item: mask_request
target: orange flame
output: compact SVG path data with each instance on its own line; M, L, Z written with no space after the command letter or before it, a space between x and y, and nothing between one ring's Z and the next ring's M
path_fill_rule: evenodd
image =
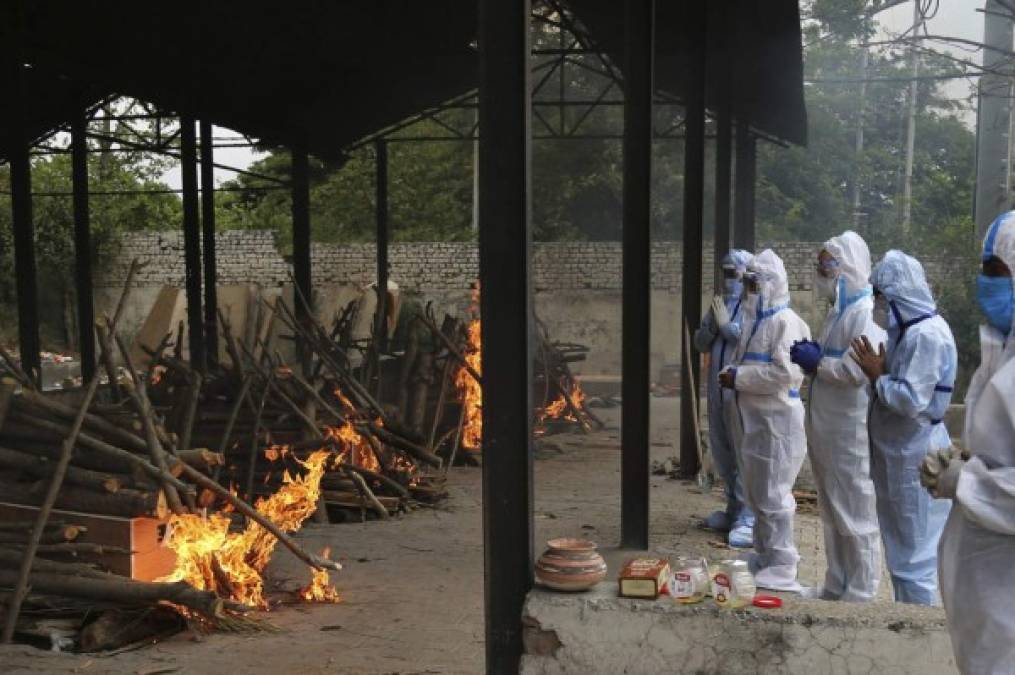
M455 374L455 383L465 414L461 443L464 447L475 450L482 446L482 388L466 367L462 365ZM477 374L482 375L481 328L481 320L473 317L467 331L468 343L465 355L465 361ZM473 291L471 311L475 314L479 308L479 290L478 285Z
M568 405L562 392L558 398L549 404L542 410L538 413L536 423L538 424L548 419L560 419L575 422L579 422L575 414ZM584 403L586 396L584 392L577 381L574 380L569 395L575 409L579 411L583 409Z
M300 598L308 602L337 603L341 600L337 590L330 583L328 570L314 570L310 584L300 590L298 594ZM328 559L330 558L330 547L325 547L321 553L321 557Z
M267 602L263 593L263 572L277 543L276 538L252 520L242 532L229 532L230 519L221 513L213 513L206 518L196 514L173 515L169 524L168 546L176 553L176 566L173 572L159 581L186 581L199 590L212 590L222 597L267 610ZM314 511L320 495L320 481L333 455L329 450L317 450L305 461L299 461L305 471L303 475L293 476L286 470L282 487L274 494L255 503L256 510L286 532L295 532ZM315 572L313 586L327 586L327 573Z
M340 427L325 427L326 437L342 442L343 447L338 456L336 463L348 462L356 466L376 472L381 469L381 464L369 442L366 438L356 431L352 424L347 422Z

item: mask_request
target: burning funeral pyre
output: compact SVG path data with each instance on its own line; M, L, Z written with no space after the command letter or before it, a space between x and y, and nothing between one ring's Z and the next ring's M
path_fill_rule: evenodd
M116 315L97 324L106 387L100 391L98 375L82 390L54 394L38 391L34 374L23 373L15 360L0 349L10 375L0 387L0 587L14 590L0 595L5 640L61 636L53 645L89 650L106 649L163 632L186 621L203 629L264 629L267 624L249 619L248 612L275 604L265 591L264 574L275 548L281 543L308 566L308 583L294 594L301 601L336 602L340 598L328 574L341 569L327 551L306 552L291 536L309 520L322 521L352 513L382 518L444 497L442 461L420 431L407 426L398 412L383 404L352 365L337 338L342 326L329 333L312 318L300 317L283 302L258 304L262 314L253 344L235 339L225 315L221 315L221 336L230 358L221 365L199 371L182 357L182 329L148 350L142 368L116 329L137 268L133 265ZM298 369L286 365L272 341L285 337L297 342L306 365ZM130 376L124 380L114 375L120 367Z
M10 375L0 383L0 610L4 614L5 639L52 640L56 646L99 651L180 628L181 621L201 629L264 630L270 626L249 612L270 609L282 599L265 591L265 571L280 543L307 566L307 582L290 596L294 602L339 602L331 574L341 569L329 550L307 551L291 536L309 522L386 517L443 499L446 471L457 460L475 463L482 442L481 335L477 290L466 322L447 315L439 327L430 307L406 314L392 346L387 335L359 341L349 338L357 309L351 302L328 330L312 316L303 297L301 314L279 299L257 301L253 330L237 338L225 313L220 312L218 332L228 358L200 370L186 359L183 325L152 345L141 345L142 358L126 345L116 328L138 266L132 265L116 314L97 323L104 388L96 375L83 389L43 393L10 355L0 349ZM541 433L598 425L568 364L584 357L584 347L551 343L541 325L536 365L539 404L533 414ZM286 345L296 345L296 357L283 358Z

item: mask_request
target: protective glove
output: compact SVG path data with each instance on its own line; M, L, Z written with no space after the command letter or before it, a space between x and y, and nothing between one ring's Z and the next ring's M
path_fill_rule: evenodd
M920 482L933 497L941 499L951 499L955 497L960 472L967 458L965 454L957 454L952 447L929 452L920 465Z
M815 372L822 357L822 351L820 346L817 342L806 340L793 342L790 352L790 358L792 362L800 366L805 372L810 373Z
M720 332L730 323L730 317L725 305L725 302L721 296L715 296L712 301L711 306L712 312L715 319L716 327Z

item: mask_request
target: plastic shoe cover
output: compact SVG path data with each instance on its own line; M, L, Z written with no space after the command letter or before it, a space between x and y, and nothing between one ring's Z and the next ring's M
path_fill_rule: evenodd
M754 538L753 527L742 525L731 530L728 538L728 542L731 547L740 548L752 548L754 544Z
M759 570L755 575L755 580L758 587L770 590L781 591L800 592L803 588L796 579L797 570L795 565L775 565Z
M703 527L708 529L722 532L726 532L730 531L732 523L727 511L717 510L705 518L702 523Z
M823 586L816 586L812 587L804 587L799 591L802 598L810 600L821 600L826 599L824 596L824 590Z

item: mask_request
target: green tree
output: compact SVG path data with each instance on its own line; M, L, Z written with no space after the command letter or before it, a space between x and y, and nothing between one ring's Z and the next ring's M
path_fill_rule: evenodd
M44 344L57 349L73 343L75 335L72 310L76 301L76 289L74 275L74 235L70 155L64 153L36 158L32 163L33 216L38 274L40 325ZM100 270L104 262L116 256L121 233L128 231L179 229L181 220L181 207L179 197L163 192L169 188L158 179L166 167L166 163L133 153L92 153L88 161L92 245L91 256L94 269ZM0 167L0 184L6 187L0 195L0 313L5 329L0 337L9 341L17 334L13 238L9 184L9 167Z

